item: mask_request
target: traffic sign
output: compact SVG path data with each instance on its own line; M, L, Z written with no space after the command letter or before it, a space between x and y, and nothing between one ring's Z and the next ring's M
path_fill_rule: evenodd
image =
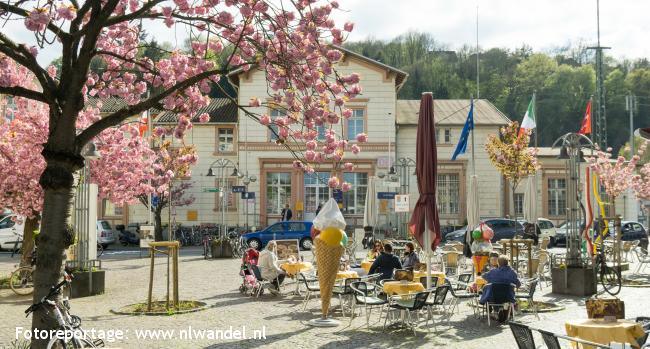
M241 194L241 198L244 199L255 199L255 192L242 192Z
M244 186L232 186L232 189L231 189L233 193L241 193L246 192L246 187Z
M394 208L395 206L395 212L409 212L409 196L410 195L407 194L403 195L396 195L395 198L395 203Z
M220 190L222 189L218 188L214 187L216 188L204 188L203 191L206 192L212 192L214 193L222 191Z
M377 192L377 198L380 199L394 199L397 193L393 192Z

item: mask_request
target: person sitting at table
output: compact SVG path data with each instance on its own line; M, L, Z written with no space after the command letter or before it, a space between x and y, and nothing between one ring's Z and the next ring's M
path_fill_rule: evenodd
M481 276L489 283L514 284L517 288L521 286L521 283L515 271L509 266L508 256L502 255L498 257L498 268L491 270ZM483 287L483 293L479 301L480 304L484 304L491 298L491 291L490 287ZM514 289L510 289L508 297L508 301L514 302L515 298Z
M416 252L415 251L415 247L413 243L409 242L405 244L405 251L404 256L401 261L403 269L412 270L416 267L415 266L419 264L419 258Z
M393 274L395 269L402 269L402 265L398 257L392 254L392 246L388 244L383 245L383 250L380 254L375 260L369 270L368 274L381 273L380 280L389 279L391 278Z
M270 281L273 287L269 289L272 294L279 294L279 288L283 281L286 275L285 271L280 268L279 266L284 263L289 262L289 260L279 260L275 251L277 250L277 243L273 240L267 244L266 249L259 254L258 265L262 278Z
M482 271L484 273L494 269L496 269L499 267L498 262L499 253L491 252L489 255L489 259L487 264L484 267Z
M384 248L381 241L375 241L373 248L368 252L367 256L367 260L375 260L380 254L383 250Z

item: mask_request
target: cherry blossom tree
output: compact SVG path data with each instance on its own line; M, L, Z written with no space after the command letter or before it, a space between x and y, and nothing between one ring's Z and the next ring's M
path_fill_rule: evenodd
M519 136L519 125L517 121L513 121L508 125L500 128L500 136L494 135L489 135L485 147L490 160L495 167L505 178L509 180L511 188L511 197L513 204L515 190L522 179L536 173L540 166L537 160L537 148L529 148L530 134L530 129ZM514 204L511 208L512 217L514 217Z
M273 120L279 133L279 143L294 154L297 167L313 172L315 164L328 160L339 166L347 152L359 153L358 144L350 145L340 130L341 120L352 115L345 102L361 93L359 74L339 75L333 67L342 57L342 52L332 45L340 45L354 26L349 22L339 29L330 15L340 6L336 1L316 0L273 1L255 0L203 0L190 2L186 0L128 0L12 1L0 1L0 20L23 22L25 34L16 30L0 32L0 53L32 73L40 88L32 88L18 81L15 70L0 64L0 93L30 99L48 106L48 133L42 151L45 167L39 179L44 195L39 255L35 275L34 301L40 300L60 278L64 250L71 240L66 229L74 187L74 173L85 165L81 150L103 131L153 107L191 116L207 103L206 93L222 76L252 69L265 71L270 99L287 109L287 116ZM184 26L190 34L192 53L175 52L157 62L138 56L142 24L150 21L165 23L166 27ZM87 107L85 102L88 96L119 97L126 101L128 105L100 118L93 118L80 129L76 125ZM61 62L59 69L41 66L36 59L39 49L60 50ZM54 327L54 322L36 312L31 326L44 330ZM269 118L250 111L246 105L239 105L244 114L268 126ZM332 132L322 145L318 142L316 127L322 125ZM225 51L229 53L222 65L206 58ZM297 149L309 142L308 149L314 152L313 161ZM91 62L100 62L103 72L95 74L89 70ZM177 124L174 134L179 137L187 128L189 122ZM34 35L34 43L17 41L28 33ZM45 347L45 340L34 340L33 348ZM259 105L263 95L251 101L250 106ZM367 138L362 135L356 139L361 142Z
M170 140L163 141L154 134L153 144L160 143L154 150L150 149L148 140L141 136L137 127L132 124L125 124L119 128L106 130L99 137L100 141L98 147L101 157L93 162L90 167L92 181L98 184L100 197L119 204L125 203L132 204L139 202L153 212L155 223L155 237L157 241L162 240L162 213L171 201L174 206L185 206L194 202L194 197L186 195L192 183L184 180L173 186L173 180L191 177L191 166L196 164L197 158L195 147L182 144L182 139L180 146L173 146ZM157 197L157 205L149 207L149 194Z
M650 197L650 192L648 183L650 183L650 166L645 165L639 170L640 174L636 174L637 166L647 147L647 143L643 142L634 156L628 161L621 154L614 161L612 158L612 148L609 148L605 151L597 150L596 156L586 158L592 171L598 176L599 183L603 186L609 200L613 203L618 196L625 191L630 188L634 189L638 198L643 198ZM630 150L627 146L624 151L629 153Z

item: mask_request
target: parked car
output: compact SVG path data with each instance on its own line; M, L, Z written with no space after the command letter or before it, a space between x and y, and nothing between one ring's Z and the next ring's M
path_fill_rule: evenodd
M113 231L109 222L105 220L97 220L97 243L102 245L103 249L117 241L116 235L114 231Z
M567 229L572 226L565 221L556 228L556 232L555 237L554 246L566 246L567 242ZM584 223L580 222L574 222L573 224L580 227L580 231L583 231L585 227Z
M552 221L548 219L544 218L537 218L537 224L540 230L539 242L543 239L548 237L550 241L549 247L555 246L556 242L555 243L557 233L556 228ZM518 220L522 225L528 222L525 220Z
M294 239L299 241L300 248L304 250L309 250L313 247L313 242L310 236L310 232L312 225L312 221L284 221L275 223L262 230L248 233L242 235L249 247L261 250L270 240L281 240Z
M639 240L641 246L647 246L648 242L648 237L646 229L641 223L634 221L621 221L621 230L622 234L621 241L630 241ZM607 234L611 236L614 228L613 224L610 220L609 225L609 234Z
M441 238L443 242L450 241L460 241L462 242L463 237L467 228L467 226L465 226L461 228L450 232L444 232L443 230ZM458 240L459 235L460 236L460 240Z
M20 248L22 245L22 238L24 231L24 221L14 214L8 214L0 218L0 249L5 250L11 250L15 248Z
M494 236L491 240L492 242L496 242L502 239L511 239L515 237L515 235L523 235L524 231L523 225L515 220L502 218L498 218L494 219L488 219L483 222L489 226L494 232ZM464 242L465 230L458 230L446 235L446 241L455 241Z

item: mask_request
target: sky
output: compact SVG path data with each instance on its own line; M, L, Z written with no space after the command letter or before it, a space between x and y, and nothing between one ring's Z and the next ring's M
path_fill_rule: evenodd
M396 0L338 0L342 9L334 16L341 24L347 21L355 22L355 29L348 40L359 40L370 38L388 40L410 30L430 33L438 41L453 50L468 44L474 46L476 42L476 17L478 5L479 29L479 43L482 48L500 47L514 49L526 44L536 51L543 51L581 41L591 45L596 43L596 0ZM650 33L650 21L646 18L650 12L650 0L600 0L601 45L613 47L608 53L618 58L629 58L650 57L650 46L644 34ZM183 28L170 30L161 25L145 25L148 30L158 41L181 45L185 36ZM20 22L8 22L0 30L18 41L33 43L32 36L27 33ZM60 46L54 46L39 53L38 61L42 64L47 64L59 55Z

